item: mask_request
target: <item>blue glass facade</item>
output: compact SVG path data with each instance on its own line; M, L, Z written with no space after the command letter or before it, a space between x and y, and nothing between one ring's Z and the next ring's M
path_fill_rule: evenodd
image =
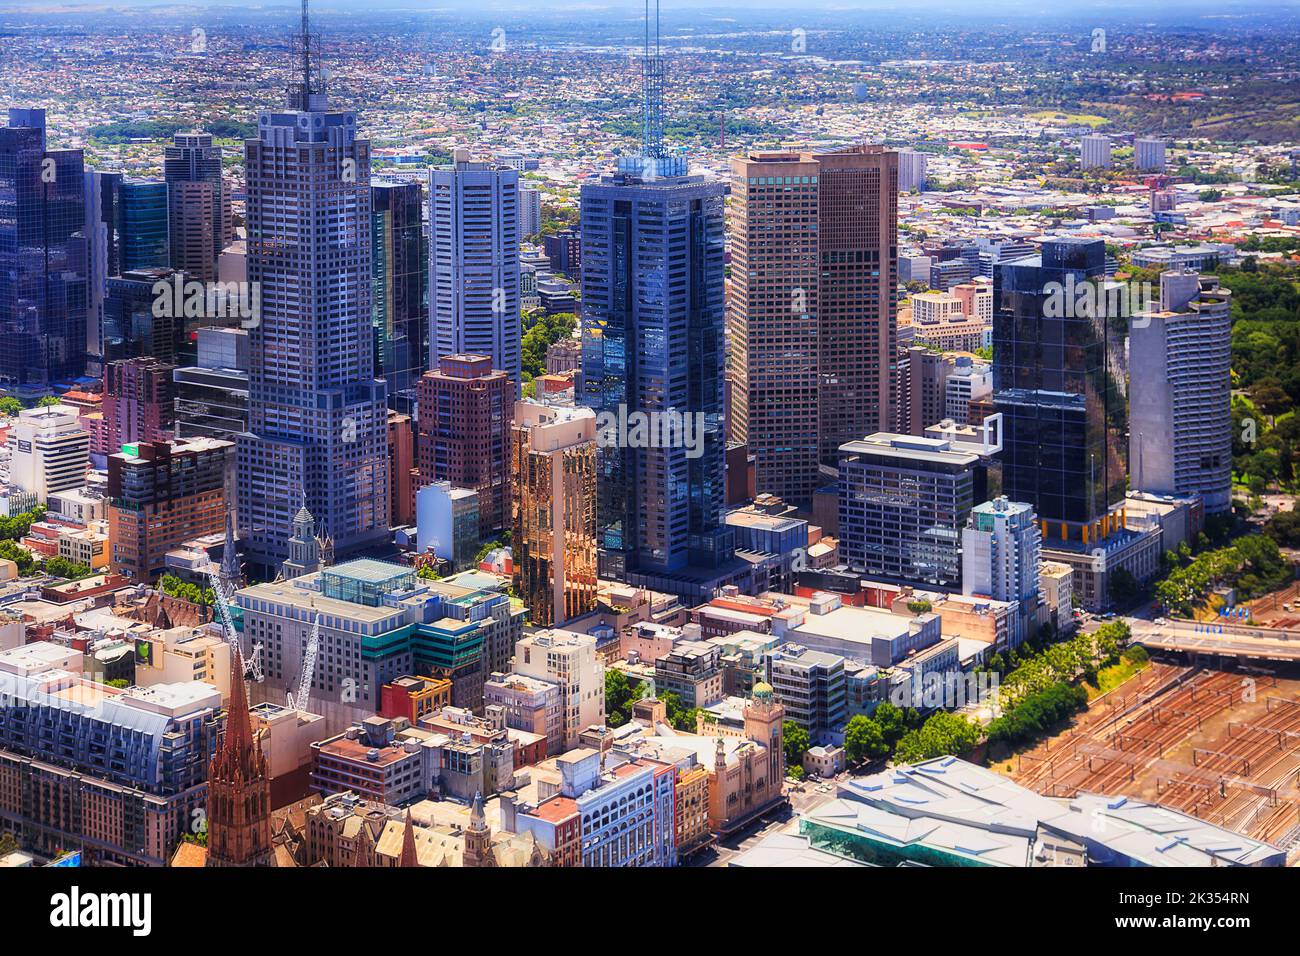
M1001 264L996 269L994 292L993 362L995 409L1003 414L1002 491L1010 500L1030 503L1053 537L1069 536L1069 527L1093 524L1123 499L1126 485L1124 403L1119 387L1122 382L1123 318L1112 321L1079 290L1104 280L1105 250L1102 240L1062 239L1043 242L1042 255Z
M725 448L723 430L724 296L724 184L695 177L640 178L632 173L620 173L581 189L583 342L581 402L596 411L602 436L598 457L598 518L601 574L623 580L629 572L674 572L690 567L713 568L733 557L732 534L723 523ZM626 413L676 413L696 416L702 431L698 449L687 449L680 440L658 446L606 424Z
M85 234L85 188L82 150L46 150L44 109L10 109L8 126L0 128L0 332L7 346L0 353L0 380L10 389L26 385L37 391L84 374L87 352L87 273L88 249Z
M170 266L168 187L163 181L126 181L121 184L121 200L118 210L121 217L121 272L148 268L162 268Z

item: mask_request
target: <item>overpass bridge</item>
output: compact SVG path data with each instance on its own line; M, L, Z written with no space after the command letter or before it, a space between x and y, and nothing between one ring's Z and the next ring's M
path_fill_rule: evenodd
M1152 650L1210 655L1278 662L1300 662L1300 631L1224 623L1202 624L1196 622L1171 619L1164 626L1158 626L1149 621L1137 619L1126 619L1132 631L1132 640Z

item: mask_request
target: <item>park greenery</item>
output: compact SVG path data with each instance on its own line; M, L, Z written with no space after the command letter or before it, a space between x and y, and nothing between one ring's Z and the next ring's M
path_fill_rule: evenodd
M571 313L557 313L553 315L538 315L523 336L521 347L522 359L521 364L523 374L529 379L546 373L546 356L549 345L571 336L577 324L577 317Z
M1234 588L1238 601L1248 600L1284 586L1292 578L1292 568L1279 551L1278 542L1268 535L1248 534L1236 538L1227 546L1203 551L1197 555L1183 554L1176 556L1179 563L1155 587L1155 597L1168 610L1181 616L1190 617L1203 608L1211 593L1220 588Z
M1088 693L1082 686L1059 682L1024 697L988 725L987 734L990 745L1013 747L1035 740L1045 732L1055 729L1060 723L1087 706Z
M37 568L37 562L32 553L11 540L0 540L0 557L15 562L19 576L26 577L34 573Z

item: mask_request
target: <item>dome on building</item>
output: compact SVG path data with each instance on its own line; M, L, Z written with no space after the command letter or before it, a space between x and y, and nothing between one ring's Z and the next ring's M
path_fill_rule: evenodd
M759 680L754 684L752 694L753 698L757 700L770 700L774 693L773 687L765 681Z

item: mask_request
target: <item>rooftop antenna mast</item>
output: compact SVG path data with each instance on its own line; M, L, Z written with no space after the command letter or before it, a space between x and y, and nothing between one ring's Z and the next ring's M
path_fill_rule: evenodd
M664 144L664 61L661 50L659 0L645 0L644 48L643 53L643 125L641 149L638 156L620 158L619 168L621 172L637 176L643 180L685 175L686 159L679 155L670 156Z
M309 7L308 0L302 0L301 8L302 84L304 99L304 108L306 108L306 101L311 93L311 51L309 21Z
M325 84L319 76L313 79L313 45L315 49L315 59L319 60L319 38L312 35L310 29L309 6L308 0L301 0L301 21L300 34L292 38L291 51L298 59L297 68L300 74L297 80L290 87L290 107L300 109L305 111L323 107L312 102L316 97L325 92Z
M653 29L653 48L651 37L651 23L650 0L645 0L645 40L643 60L643 156L659 159L665 155L663 143L664 110L663 97L664 67L660 44L660 29L659 0L654 0Z

